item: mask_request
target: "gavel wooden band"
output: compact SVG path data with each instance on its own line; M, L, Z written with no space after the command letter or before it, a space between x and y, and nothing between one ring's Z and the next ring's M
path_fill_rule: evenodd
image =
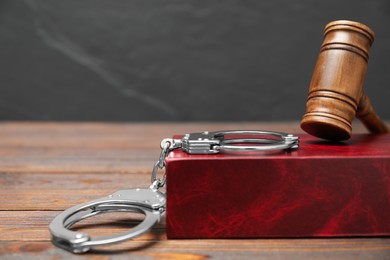
M384 123L374 111L369 100L364 93L363 88L369 56L369 50L374 40L374 32L368 27L360 23L349 21L341 20L329 23L325 28L324 33L324 39L310 85L308 98L306 106L306 113L301 122L301 126L303 130L312 135L325 139L339 141L349 139L352 132L352 121L356 115L370 131L374 133L384 133L389 131L387 127Z

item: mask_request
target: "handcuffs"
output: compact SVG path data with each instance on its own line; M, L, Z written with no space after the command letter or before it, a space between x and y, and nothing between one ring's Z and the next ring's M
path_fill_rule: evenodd
M106 197L98 199L72 207L57 215L51 223L49 229L52 236L52 242L57 246L74 253L84 253L96 246L121 242L136 237L150 230L155 224L159 223L161 216L165 213L166 201L166 195L158 190L165 185L166 179L166 175L161 179L157 178L158 170L165 168L165 160L169 152L176 149L180 149L189 154L217 154L223 152L257 152L281 150L294 149L298 148L299 142L299 138L293 135L279 132L259 131L239 131L204 132L187 134L180 139L166 138L161 143L161 152L158 160L155 164L152 171L151 184L149 188L143 188L120 190ZM145 216L144 220L139 224L127 232L116 235L96 238L91 238L88 234L83 232L71 231L70 228L79 221L99 214L113 212L123 212L121 211L140 213ZM225 138L230 135L235 138Z

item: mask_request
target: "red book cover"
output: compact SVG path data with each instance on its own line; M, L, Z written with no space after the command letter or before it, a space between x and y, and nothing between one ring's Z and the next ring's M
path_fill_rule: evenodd
M297 150L258 154L238 154L190 155L180 150L172 151L166 159L167 189L167 238L256 238L301 237L390 236L390 135L359 134L342 143L334 143L320 140L308 135L300 135L300 146Z

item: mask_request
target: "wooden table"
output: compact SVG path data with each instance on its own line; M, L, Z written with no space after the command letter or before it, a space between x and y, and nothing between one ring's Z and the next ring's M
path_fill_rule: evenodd
M59 212L78 203L105 196L119 189L141 187L148 187L151 169L159 154L159 144L162 138L178 134L202 130L259 129L301 133L298 123L221 123L217 124L203 123L116 123L49 123L3 122L0 127L0 259L68 259L80 257L51 245L48 224ZM221 240L167 240L163 222L149 233L132 241L100 249L83 255L96 259L127 259L131 257L142 259L202 259L207 257L229 259L261 258L286 259L390 259L390 238L315 239L265 239ZM94 234L99 235L127 230L130 223L123 214L110 216L116 221L110 221L107 215L92 221L98 221L104 226L100 229L94 229L91 220L83 222L80 227ZM365 130L359 124L354 127L354 132L361 132Z

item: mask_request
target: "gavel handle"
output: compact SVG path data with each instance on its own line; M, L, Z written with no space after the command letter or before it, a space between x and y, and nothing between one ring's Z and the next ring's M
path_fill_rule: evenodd
M389 132L389 128L387 126L383 121L375 112L372 107L370 99L364 94L363 94L360 100L360 102L357 110L356 117L360 119L361 121L365 126L371 133L387 133Z

